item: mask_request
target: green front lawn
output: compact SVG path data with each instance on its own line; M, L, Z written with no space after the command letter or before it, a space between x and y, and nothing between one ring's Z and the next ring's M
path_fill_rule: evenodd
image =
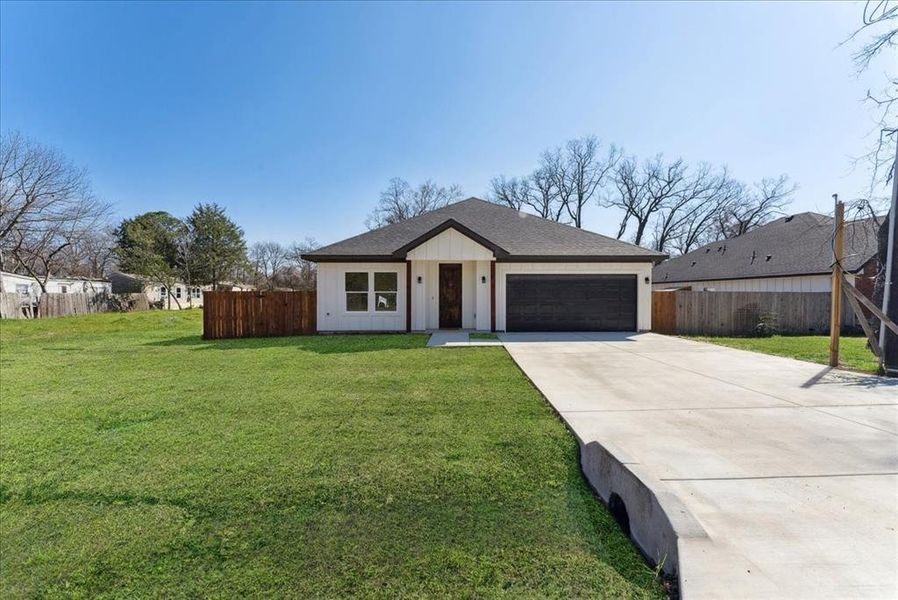
M200 337L201 312L155 312L1 323L0 343L0 597L392 597L656 597L663 594L652 572L589 489L579 471L575 441L501 348L426 349L424 335L332 336L203 342Z
M829 357L829 336L776 336L764 338L716 337L688 336L689 339L723 345L735 348L782 356L828 365ZM874 354L866 347L866 337L840 337L840 367L870 373L877 373L879 364Z

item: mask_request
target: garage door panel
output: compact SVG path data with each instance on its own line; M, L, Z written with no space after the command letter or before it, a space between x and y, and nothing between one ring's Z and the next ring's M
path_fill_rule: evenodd
M506 279L506 330L511 331L634 331L636 327L636 275L519 275L509 274Z

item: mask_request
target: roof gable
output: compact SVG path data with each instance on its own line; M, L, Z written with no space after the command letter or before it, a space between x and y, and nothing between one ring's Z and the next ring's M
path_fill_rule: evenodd
M416 240L397 250L394 254L410 260L491 260L498 255L508 255L503 249L450 219Z

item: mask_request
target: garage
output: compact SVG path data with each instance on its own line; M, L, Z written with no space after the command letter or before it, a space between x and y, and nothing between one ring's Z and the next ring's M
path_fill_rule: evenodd
M637 279L634 275L536 274L508 274L506 280L506 331L635 331L637 327Z

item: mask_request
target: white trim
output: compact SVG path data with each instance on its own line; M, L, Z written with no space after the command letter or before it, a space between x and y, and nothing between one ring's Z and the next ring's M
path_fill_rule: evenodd
M400 276L404 275L404 269L384 267L377 269L360 269L356 270L348 269L343 272L342 283L343 302L341 307L343 316L368 315L394 315L399 312L399 288L401 287ZM386 310L376 311L374 295L378 292L374 288L375 273L396 273L397 287L396 291L384 290L379 290L384 293L396 293L397 297L396 307L393 311ZM364 292L347 291L345 288L345 278L348 273L366 273L368 276L368 289ZM346 309L346 294L367 294L367 309L364 311L350 311Z
M635 275L637 286L637 330L642 331L651 330L651 284L645 282L647 277L650 283L652 263L550 263L498 262L496 266L496 331L506 331L506 274L548 274Z

